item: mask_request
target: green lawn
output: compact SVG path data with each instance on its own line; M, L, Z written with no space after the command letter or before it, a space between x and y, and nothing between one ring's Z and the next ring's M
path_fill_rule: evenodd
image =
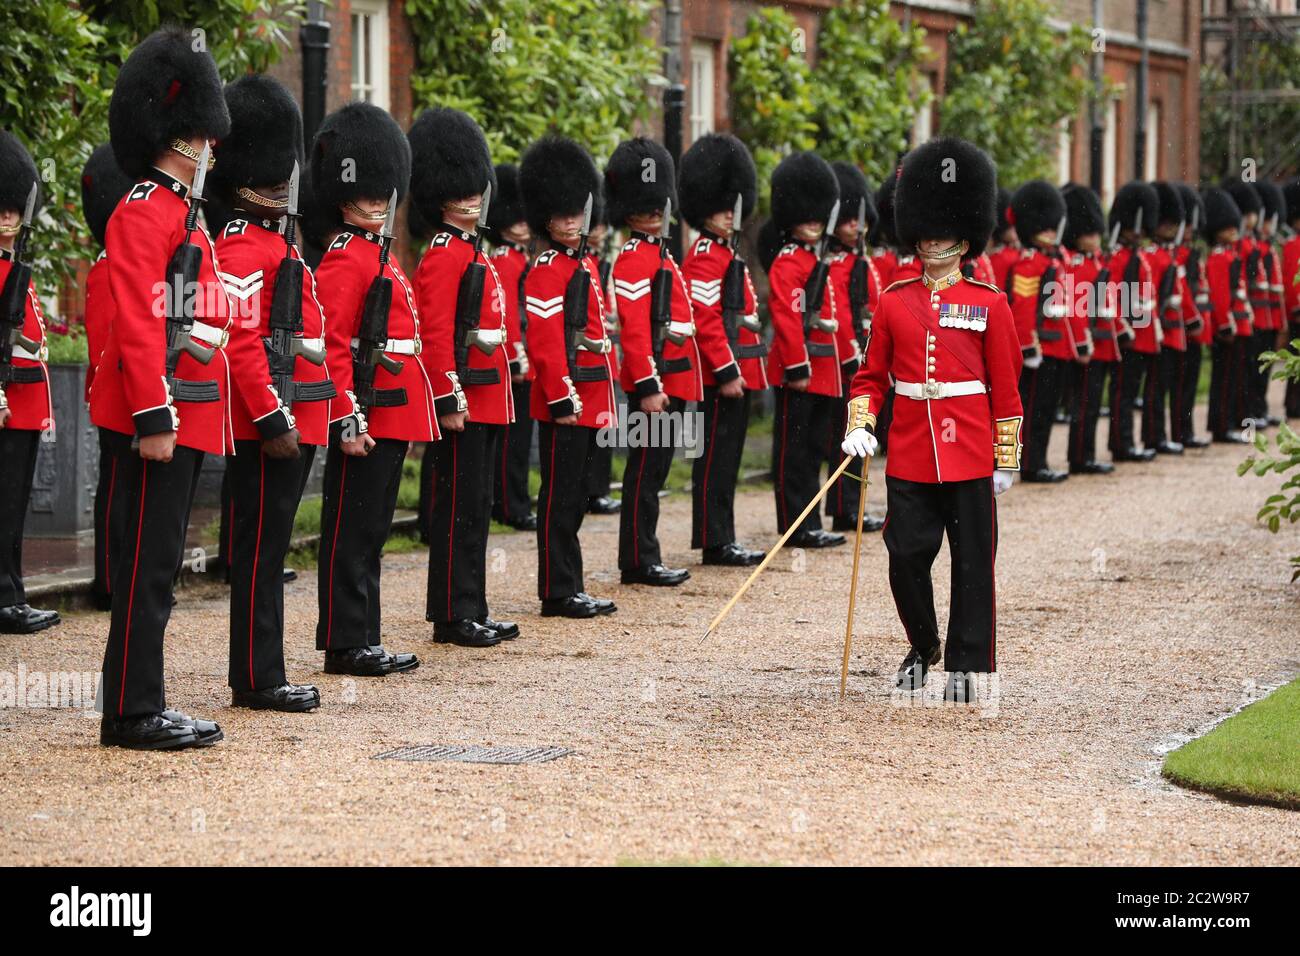
M1180 785L1234 799L1264 802L1300 810L1300 682L1298 678L1226 720L1205 736L1191 741L1168 755L1162 771L1165 777Z

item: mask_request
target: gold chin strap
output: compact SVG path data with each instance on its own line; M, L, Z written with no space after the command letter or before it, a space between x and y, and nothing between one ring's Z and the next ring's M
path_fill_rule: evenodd
M458 215L471 216L479 216L482 208L481 204L474 206L469 206L454 202L450 202L445 204L444 208L450 210Z
M188 158L197 163L200 156L200 150L196 149L188 143L179 139L174 139L169 144L169 148ZM215 158L210 151L207 167L210 171L215 165Z
M264 197L248 187L240 187L237 191L237 195L241 198L256 205L271 209L283 209L288 207L288 199L280 200Z
M922 253L918 244L917 249L917 255L925 262L933 262L942 261L963 255L969 249L969 243L963 240L946 249L936 253Z
M388 211L386 206L381 210L375 213L368 212L360 208L353 201L349 201L344 204L357 216L371 222L383 222L387 217Z
M21 229L21 223L10 226L0 226L0 235L15 235L19 233Z

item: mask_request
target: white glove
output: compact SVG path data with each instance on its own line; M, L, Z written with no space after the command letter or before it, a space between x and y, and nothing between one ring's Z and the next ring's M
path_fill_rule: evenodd
M878 448L878 440L864 428L857 428L847 434L841 444L842 451L847 455L864 458L874 456Z
M1014 478L1014 472L999 469L994 471L992 477L992 485L995 496L999 496L1011 488Z
M1031 369L1036 369L1041 366L1043 357L1041 351L1029 356L1023 357L1023 367Z

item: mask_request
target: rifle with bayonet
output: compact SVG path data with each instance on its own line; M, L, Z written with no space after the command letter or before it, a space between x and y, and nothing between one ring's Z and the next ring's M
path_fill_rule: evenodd
M379 255L379 270L368 290L363 304L354 356L354 393L363 415L368 416L372 408L407 405L408 398L404 387L377 390L374 385L376 368L382 368L392 375L400 374L405 362L391 358L384 353L388 338L388 325L392 299L392 279L385 274L393 232L393 227L397 204L397 190L393 189L383 225L380 232Z
M1123 303L1130 304L1132 290L1137 289L1140 302L1140 258L1138 246L1140 239L1141 226L1144 209L1139 208L1136 214L1134 228L1139 237L1134 243L1124 274L1121 278L1123 293L1119 300ZM1135 340L1135 334L1129 318L1116 309L1114 317L1117 348L1128 349ZM1111 233L1110 242L1112 250L1119 248L1119 235L1122 223L1117 221Z
M1194 205L1191 214L1190 230L1194 238L1188 245L1188 258L1184 266L1189 288L1193 295L1197 310L1197 316L1189 321L1186 328L1188 335L1198 335L1204 327L1205 316L1209 309L1209 295L1202 287L1201 250L1195 239L1199 232L1199 207Z
M210 364L216 350L197 343L192 336L199 290L198 277L202 256L201 248L192 241L202 203L211 146L205 142L199 155L192 186L188 199L189 207L185 224L185 237L173 254L167 268L165 377L173 401L209 403L220 401L219 387L215 381L189 382L177 379L176 374L180 356L186 354L203 365Z
M296 357L301 356L312 365L319 366L325 362L325 350L307 343L301 336L303 329L302 298L305 270L303 259L295 255L296 233L299 210L300 169L295 160L290 179L284 232L285 254L277 269L268 322L270 334L264 341L272 384L284 405L289 408L296 401L317 401L333 397L335 393L331 380L327 379L319 383L294 383Z
M28 293L31 283L32 269L26 253L38 190L34 182L28 195L22 219L12 252L12 264L0 293L0 409L7 407L4 397L4 386L13 383L43 381L44 373L39 369L28 370L15 368L13 362L15 348L21 348L31 356L39 356L40 344L23 335ZM24 374L34 370L36 375Z
M829 275L829 250L831 238L838 222L840 210L840 203L837 199L832 208L826 225L818 244L816 254L817 262L805 283L803 301L803 324L805 336L816 330L832 334L836 331L838 323L833 319L824 319L820 316Z
M487 270L486 264L479 259L491 198L492 188L490 182L482 194L471 261L462 274L458 289L454 325L454 358L461 385L494 383L497 379L497 369L484 369L483 381L474 381L469 364L469 348L476 347L489 356L502 341L500 330L493 330L491 334L485 334L479 329Z
M870 293L869 280L870 272L867 260L866 241L867 232L866 215L866 202L864 197L859 201L858 216L859 230L854 250L855 260L849 275L849 304L852 327L861 351L865 354L869 338L872 317L869 308L869 299Z
M566 285L563 304L566 361L569 371L570 382L575 383L581 380L577 358L577 353L580 347L591 342L586 333L591 287L591 276L587 268L588 239L592 223L594 196L589 193L584 208L577 257L578 266ZM574 414L581 414L579 404Z
M1179 267L1177 260L1177 250L1185 233L1186 221L1179 223L1177 234L1169 247L1170 262L1161 278L1156 294L1157 314L1163 332L1167 333L1182 325L1182 298L1178 289Z
M724 274L722 289L722 319L726 336L733 352L738 348L739 328L745 323L746 301L746 264L739 254L739 242L743 211L743 196L738 193L734 204L730 246L732 258Z
M664 348L669 336L671 321L671 299L674 277L668 261L668 243L671 226L671 199L667 199L663 210L659 238L659 268L653 279L650 310L650 325L652 348L656 369L661 378L665 375Z

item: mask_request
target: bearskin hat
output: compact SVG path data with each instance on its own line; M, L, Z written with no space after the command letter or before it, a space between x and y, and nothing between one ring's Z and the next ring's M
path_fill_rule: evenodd
M1231 196L1243 215L1254 213L1262 215L1263 205L1260 195L1253 184L1236 179L1228 179L1223 182L1222 187Z
M519 190L523 200L527 220L534 235L545 238L548 234L547 225L556 215L569 215L582 212L589 196L598 202L601 189L601 177L589 153L572 139L550 134L530 146L521 159L519 171Z
M407 138L388 112L370 103L357 101L350 103L326 117L319 128L311 151L310 166L313 185L318 201L327 209L334 210L350 200L388 198L396 188L399 203L406 195L411 175L411 152ZM329 219L337 225L341 217L334 212Z
M217 143L214 152L216 162L211 175L215 193L223 193L232 203L237 189L274 186L289 180L295 162L303 163L303 131L301 113L289 90L279 80L264 74L246 75L226 86L225 96L230 118L230 132Z
M679 208L676 187L676 172L672 157L662 145L647 137L637 137L618 144L605 169L605 195L611 223L622 226L630 216L650 214L662 210L666 201L671 200L674 211Z
M1160 217L1160 200L1157 191L1151 184L1135 180L1127 183L1118 190L1112 203L1108 220L1108 228L1113 229L1117 222L1122 230L1135 228L1139 210L1141 210L1141 230L1143 235L1150 236L1154 231Z
M1205 207L1200 195L1195 189L1186 183L1180 182L1175 184L1182 201L1189 230L1194 229L1199 230L1205 221Z
M1155 189L1158 199L1158 224L1180 224L1185 221L1187 213L1183 203L1182 198L1174 184L1164 181L1156 181L1150 185Z
M742 215L747 218L754 210L757 198L757 172L748 148L733 135L724 133L709 133L697 139L681 158L678 187L682 204L682 215L688 224L698 231L703 229L705 221L712 215L733 209L738 193L742 198ZM734 227L739 229L742 224L736 223Z
M1098 194L1088 186L1072 182L1061 188L1060 192L1065 203L1067 221L1062 243L1069 248L1076 248L1077 241L1083 236L1099 234L1105 230L1105 218Z
M1293 221L1300 218L1300 178L1294 178L1283 184L1282 188L1284 201L1286 208L1284 219Z
M110 145L105 143L95 149L83 168L81 180L81 190L84 218L97 243L104 246L107 223L120 200L134 186L134 181L125 175L117 164ZM0 183L0 188L7 188L7 180Z
M1207 242L1213 243L1217 234L1225 229L1239 227L1242 219L1242 211L1229 191L1216 187L1209 187L1203 191L1202 196L1205 212L1202 228L1203 235Z
M841 207L840 216L841 221L856 218L862 201L866 201L867 221L860 226L865 229L876 221L876 213L873 198L865 176L855 164L844 161L837 161L831 164L838 183Z
M226 136L230 128L230 117L214 59L206 50L196 51L190 34L177 27L166 27L150 35L135 48L119 70L109 105L110 140L118 164L129 177L143 177L172 140L203 136L218 140Z
M501 241L502 232L527 219L519 183L519 166L511 163L496 164L495 170L496 184L488 214L486 232L493 241Z
M1281 188L1276 184L1270 181L1262 181L1254 184L1263 204L1262 219L1270 219L1276 215L1278 223L1283 223L1287 222L1288 207Z
M1012 193L1009 189L999 186L997 193L997 220L994 233L1000 235L1013 226L1008 217L1011 204Z
M765 273L769 271L774 260L786 242L786 238L774 219L769 218L762 226L759 231L756 240L757 253L759 262Z
M1056 232L1062 219L1067 216L1067 207L1059 189L1045 180L1031 180L1021 185L1011 197L1008 216L1022 245L1032 245L1034 236L1046 231Z
M29 152L19 139L7 131L0 129L0 209L24 211L33 184L37 184L37 209L41 200L38 174L34 161Z
M478 124L467 114L451 108L439 108L424 112L417 118L408 135L412 159L411 189L413 202L426 220L436 223L443 221L443 206L449 202L482 194L489 184L496 190L496 178L485 136Z
M839 196L839 187L834 171L824 159L811 151L788 155L777 166L771 174L771 206L772 218L781 232L786 233L803 223L814 222L826 223Z
M904 159L895 192L895 228L901 248L912 250L922 240L952 237L969 242L969 257L982 254L996 223L996 166L985 152L967 141L954 137L942 137L928 142L910 152Z
M299 188L300 234L302 238L304 256L313 269L318 264L339 226L337 206L325 206L320 202L313 185L310 168L301 174Z
M894 211L894 195L897 177L897 169L887 176L875 193L875 205L877 216L868 235L868 242L874 246L878 245L896 247L898 243L895 230Z

